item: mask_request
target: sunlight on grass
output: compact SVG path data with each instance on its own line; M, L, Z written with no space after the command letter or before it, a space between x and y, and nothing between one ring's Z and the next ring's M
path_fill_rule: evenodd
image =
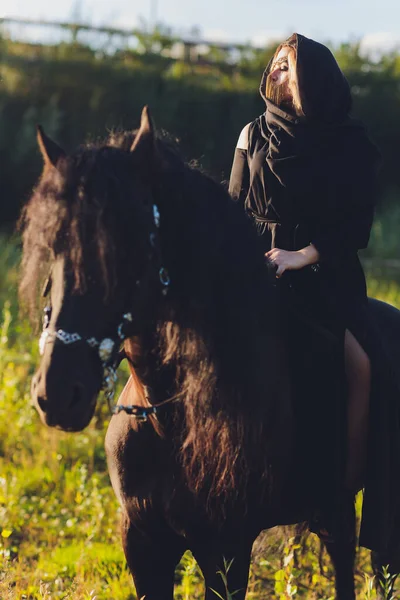
M30 404L30 379L38 360L37 337L26 320L18 317L17 292L19 250L16 244L0 240L0 554L0 600L22 599L29 600L135 600L133 587L122 551L119 533L119 508L109 481L103 444L105 432L110 417L104 399L99 399L96 415L89 427L80 434L68 434L43 427ZM260 536L255 546L247 599L284 598L299 598L314 600L333 598L333 571L315 536L298 537L292 527L281 531L275 529ZM192 554L186 553L176 574L176 599L181 600L195 600L204 597L204 582ZM368 553L362 550L357 557L356 581L360 598L377 598L372 584ZM369 281L371 293L400 307L400 287L394 278L383 281L372 274ZM235 598L234 591L226 589L226 597ZM157 564L154 568L157 577Z

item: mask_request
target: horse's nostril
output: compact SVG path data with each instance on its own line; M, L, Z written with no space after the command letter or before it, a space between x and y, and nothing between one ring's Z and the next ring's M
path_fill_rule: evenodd
M41 397L37 397L37 401L38 405L42 412L46 412L46 401L45 399Z

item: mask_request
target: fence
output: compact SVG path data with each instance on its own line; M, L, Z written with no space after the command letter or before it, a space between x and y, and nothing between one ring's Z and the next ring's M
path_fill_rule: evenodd
M173 35L169 29L156 28L151 32L138 29L125 29L109 27L100 27L82 23L58 22L41 20L14 18L1 18L0 23L0 30L4 36L21 41L27 41L39 43L58 43L62 42L73 43L84 43L96 49L111 53L117 50L129 48L141 52L151 52L160 53L169 57L187 62L223 62L234 65L244 58L250 58L259 53L263 53L265 49L248 44L223 43L200 39L196 33L192 38L182 39Z

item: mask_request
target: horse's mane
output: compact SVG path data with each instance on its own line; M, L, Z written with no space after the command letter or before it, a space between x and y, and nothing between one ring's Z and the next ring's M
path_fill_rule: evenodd
M38 285L56 256L61 255L66 258L73 273L75 291L80 293L86 290L86 266L95 262L98 266L106 294L110 294L117 283L115 269L115 240L129 238L132 222L140 228L142 216L140 207L129 201L128 173L130 168L129 153L125 148L126 144L134 138L134 131L125 135L114 131L104 143L90 144L80 147L74 154L59 160L57 168L45 168L41 178L21 214L19 226L23 233L22 277L20 283L20 296L34 311L37 299Z
M158 139L158 147L166 165L155 193L161 216L160 234L163 259L171 277L168 320L160 321L158 332L159 351L162 362L173 366L179 389L184 392L185 428L181 442L182 459L190 486L197 490L204 488L218 495L234 494L239 479L256 474L267 481L272 464L286 454L285 430L289 404L286 375L282 370L282 351L274 296L267 284L267 272L257 236L242 207L236 205L222 187L200 170L184 163L168 142ZM116 255L121 256L120 245L125 245L125 278L133 261L140 260L140 248L147 243L146 227L140 201L134 202L131 197L132 165L129 151L135 132L112 133L105 143L81 148L78 152L60 162L58 168L45 171L22 215L23 251L21 294L33 303L44 265L56 255L62 254L68 259L74 274L76 291L84 291L86 266L89 260L97 262L107 293L123 283L115 269Z

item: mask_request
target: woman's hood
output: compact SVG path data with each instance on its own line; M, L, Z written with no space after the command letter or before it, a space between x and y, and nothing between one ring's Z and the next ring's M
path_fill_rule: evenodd
M352 102L350 88L348 82L337 63L332 53L327 47L300 34L294 33L282 46L288 45L297 49L297 72L301 101L306 118L328 124L340 123L347 117L351 109ZM260 93L265 102L268 102L265 94L266 82L272 63L272 58L262 76L260 87Z

